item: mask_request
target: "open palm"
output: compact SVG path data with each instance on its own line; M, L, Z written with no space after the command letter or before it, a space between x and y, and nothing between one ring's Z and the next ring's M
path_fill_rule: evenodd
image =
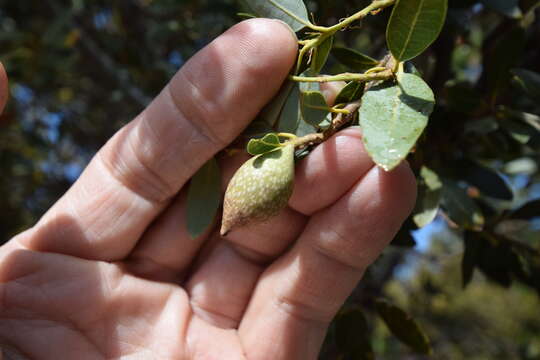
M297 45L292 33L276 20L249 20L234 27L193 57L144 111L120 131L98 153L76 183L33 228L17 236L0 249L0 344L7 359L273 359L315 359L331 319L362 276L363 272L389 242L412 207L415 196L414 178L405 164L389 174L378 170L363 150L358 130L345 130L318 147L298 165L296 187L287 209L266 223L232 231L226 238L220 238L217 226L197 239L190 239L184 226L185 184L198 168L233 140L278 90L295 59ZM226 182L242 159L241 155L220 159Z

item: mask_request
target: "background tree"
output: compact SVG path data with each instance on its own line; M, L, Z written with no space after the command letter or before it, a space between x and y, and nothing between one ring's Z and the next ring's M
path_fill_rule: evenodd
M373 358L373 353L382 358L419 358L432 350L436 358L540 359L540 333L537 308L540 289L540 199L539 151L540 147L540 55L537 42L540 37L539 0L450 0L446 23L437 41L412 62L433 90L437 104L426 131L409 160L419 179L420 193L417 209L383 257L371 268L330 329L321 358ZM10 77L10 103L0 120L0 197L0 239L6 239L32 224L66 190L99 147L125 122L138 114L188 57L241 18L236 14L250 9L232 0L146 0L88 1L84 0L4 1L0 2L0 57ZM348 47L377 60L387 55L385 32L391 10L385 10L337 34L333 48ZM317 25L329 26L369 5L369 1L320 0L306 2ZM334 49L323 72L333 74L355 70L354 56ZM392 304L399 305L416 318L420 327ZM399 345L396 339L406 342L410 347Z

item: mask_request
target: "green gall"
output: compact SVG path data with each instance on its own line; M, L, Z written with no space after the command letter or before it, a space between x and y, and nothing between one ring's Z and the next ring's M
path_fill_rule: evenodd
M221 235L225 235L234 228L264 221L278 214L287 204L293 190L294 182L294 145L290 144L269 152L253 157L242 165L234 175L229 184L225 193Z

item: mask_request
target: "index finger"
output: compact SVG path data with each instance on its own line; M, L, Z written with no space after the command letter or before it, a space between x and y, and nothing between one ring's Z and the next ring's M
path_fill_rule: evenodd
M176 75L153 102L133 121L119 131L97 154L77 182L38 224L34 231L22 240L25 245L35 250L62 253L87 258L111 261L123 259L131 250L146 228L199 167L236 137L278 90L293 64L297 50L296 38L285 25L273 20L256 19L243 22L232 28L194 56Z

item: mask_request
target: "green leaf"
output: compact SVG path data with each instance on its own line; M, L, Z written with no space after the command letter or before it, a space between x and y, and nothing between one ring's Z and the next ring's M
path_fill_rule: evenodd
M323 68L327 61L330 51L332 48L334 37L330 36L322 42L319 46L315 48L312 56L311 65L311 69L313 73L318 74Z
M294 133L298 127L301 116L300 107L300 89L298 83L295 83L292 88L284 105L279 117L278 128L279 132Z
M271 134L266 134L263 138L259 139L251 139L248 143L247 148L247 152L252 155L257 155L266 153L280 147L280 141L278 135L274 133L269 133Z
M298 125L298 127L295 133L298 137L301 137L310 134L315 133L318 129L314 126L301 119Z
M417 229L411 217L409 217L402 226L397 234L394 238L391 243L392 246L403 247L412 247L416 246L416 241L412 235L411 231Z
M359 309L352 309L340 313L336 316L335 323L335 337L339 350L350 356L345 359L352 358L350 355L354 354L355 355L354 359L374 359L374 355L369 336L369 329L367 321L363 312Z
M449 219L459 226L466 229L479 229L483 227L484 223L484 217L479 207L467 194L465 190L464 190L455 183L447 180L444 183L442 190L442 201L441 203Z
M526 175L534 175L539 169L536 161L531 158L527 157L522 157L524 158L519 158L511 161L505 164L504 168L504 172L511 175L523 174Z
M534 200L527 203L518 209L514 211L510 214L510 219L522 219L529 220L536 217L540 217L540 199Z
M410 60L420 54L432 43L436 40L445 22L447 10L447 0L399 0L394 7L388 25L386 35L388 46L392 54L397 60L402 61Z
M331 50L331 54L342 64L349 68L351 71L358 72L363 72L377 65L378 61L372 58L353 49L344 47L336 47Z
M200 236L213 222L221 203L221 174L216 160L213 158L202 166L192 178L189 187L187 198L187 207L186 212L188 233L194 239Z
M473 85L467 82L458 82L452 81L447 83L445 87L447 104L449 108L453 111L469 114L472 113L482 105L482 96L474 89Z
M521 18L523 15L519 7L519 0L481 0L481 2L489 8L498 12L506 16L513 18Z
M442 184L437 174L430 169L424 166L421 170L420 174L421 178L416 205L414 212L413 220L418 227L421 228L427 225L433 221L437 215L441 199L441 192Z
M404 311L396 306L391 304L384 300L378 299L375 304L377 312L394 336L417 353L428 355L432 353L431 345L428 337L416 321Z
M520 119L513 117L506 117L498 120L500 126L506 130L512 138L522 144L528 144L534 138L539 136L538 130L533 126L525 122L520 121Z
M360 99L363 93L366 84L359 82L355 81L351 81L344 87L340 91L335 100L335 104L344 104L352 102Z
M306 26L303 23L309 23L308 13L305 5L302 0L243 0L243 3L248 7L249 11L260 17L273 18L281 20L290 26L295 32L300 30Z
M471 133L479 134L484 135L488 134L499 129L499 125L495 119L495 118L491 116L486 116L488 117L484 117L476 119L468 119L465 125L464 131L466 134Z
M477 233L470 233L478 248L476 251L476 262L475 267L482 271L489 279L505 287L509 287L512 283L513 277L516 276L520 277L524 275L523 263L510 242L506 239L495 234Z
M529 95L535 100L540 101L540 74L535 72L524 69L514 69L510 72L515 76L514 79L525 91Z
M325 120L330 111L330 109L323 95L320 91L307 91L301 93L301 108L302 118L308 123L315 126L319 125L323 121Z
M503 200L513 200L513 193L503 178L493 170L472 161L462 161L461 164L464 174L463 179L470 184L478 188L481 192L484 195Z
M398 84L387 82L370 88L363 96L360 111L360 123L363 133L363 141L367 151L375 162L385 170L390 171L400 163L408 154L415 144L428 122L428 118L434 108L434 94L425 82L420 78L412 74L402 73L398 75Z
M261 111L258 116L259 119L264 121L273 128L278 121L282 112L284 106L291 94L295 86L299 86L295 82L291 81L286 81L281 88L277 94Z
M481 248L481 242L484 239L477 239L477 234L479 233L467 231L464 235L464 253L462 259L461 265L462 277L462 285L465 289L472 279L476 265L479 260Z
M485 57L485 63L487 78L487 87L492 98L496 98L500 92L506 90L511 77L510 71L520 59L526 44L526 37L525 30L520 27L515 27L499 38L492 52Z

